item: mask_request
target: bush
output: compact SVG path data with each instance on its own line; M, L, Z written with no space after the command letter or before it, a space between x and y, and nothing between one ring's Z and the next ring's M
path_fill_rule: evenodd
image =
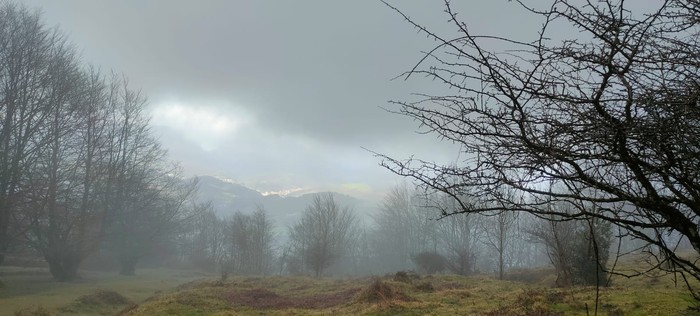
M404 293L397 289L396 289L389 284L381 281L379 278L375 278L370 285L370 286L361 291L357 299L360 302L370 303L387 302L398 300L401 301L408 301L410 300Z
M416 280L420 278L415 272L411 271L399 271L394 274L392 280L398 282L411 284L414 279Z
M428 281L427 281L419 283L415 287L416 289L423 292L434 292L435 290L435 289L432 283Z
M425 251L413 256L412 260L418 269L420 271L425 274L432 274L444 271L447 267L448 262L446 258L442 255L436 252Z
M82 296L76 300L81 304L88 305L119 305L132 304L129 300L120 294L114 291L99 290L94 293Z

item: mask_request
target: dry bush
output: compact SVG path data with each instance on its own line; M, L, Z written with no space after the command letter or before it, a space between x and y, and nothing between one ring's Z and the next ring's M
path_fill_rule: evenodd
M120 294L114 291L104 290L99 290L94 293L81 296L77 299L78 303L86 305L120 305L131 304L132 302Z
M433 285L430 281L425 281L415 285L415 287L416 289L423 292L429 292L427 293L433 292L435 291L435 287Z
M421 279L419 275L412 271L399 271L394 274L393 278L393 281L410 284L415 280Z
M390 301L410 301L410 298L401 291L393 287L389 284L376 277L368 287L361 291L357 298L357 301L365 303L392 302Z
M552 302L549 299L549 293L545 291L536 289L526 289L517 296L515 302L507 306L503 306L495 310L486 313L485 315L492 316L553 316L564 315L560 312L554 312L550 310L549 306Z
M442 255L436 252L428 251L423 252L419 253L412 257L412 260L420 272L424 274L433 274L441 272L447 269L448 264L448 260Z

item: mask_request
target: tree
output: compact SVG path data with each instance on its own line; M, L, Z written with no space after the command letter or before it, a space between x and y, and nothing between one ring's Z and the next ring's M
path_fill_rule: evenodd
M500 212L490 218L490 220L485 222L486 227L485 230L487 237L484 242L497 253L497 268L498 278L502 280L504 277L505 268L507 251L513 238L512 231L517 220L517 213L512 213Z
M376 213L373 217L376 227L374 234L374 252L378 254L381 264L386 271L393 271L409 269L412 265L412 258L415 254L425 251L436 251L438 242L437 233L438 223L434 221L439 215L436 211L424 206L426 202L417 189L404 184L393 188L385 197Z
M225 261L226 253L227 227L228 223L224 220L219 218L213 210L211 201L201 203L193 203L190 207L192 210L192 216L184 223L186 224L178 233L181 257L183 263L190 264L198 268L213 271L216 264Z
M96 203L101 194L95 189L95 183L100 180L100 174L94 172L93 166L100 161L101 134L104 118L103 114L99 111L102 88L101 77L96 73L87 74L80 71L75 62L65 63L75 57L64 56L59 64L53 66L51 97L53 105L50 109L40 140L43 146L37 146L38 157L28 173L31 180L30 195L26 196L24 207L17 210L22 212L15 217L25 219L26 239L32 247L42 254L49 265L50 271L55 279L65 281L75 278L80 263L99 246L101 238L101 207Z
M105 180L101 184L103 195L102 204L105 209L103 224L106 231L107 245L116 255L121 267L121 274L134 275L136 263L149 249L153 242L167 234L170 229L178 224L187 210L186 203L196 193L197 181L183 181L181 167L166 161L166 150L162 148L150 128L150 117L144 112L147 100L140 91L131 89L125 77L112 74L107 91L105 110L108 114L109 119L105 134L105 149L107 157L100 166L105 173Z
M607 278L608 274L605 266L608 260L612 238L611 223L594 218L562 221L557 218L551 218L546 220L542 220L529 231L532 240L545 245L548 257L555 269L557 277L555 284L561 287L571 286L576 284L583 285L597 285L608 286Z
M672 262L673 270L700 280L700 265L675 253L660 235L679 233L700 254L700 105L700 46L696 40L700 34L700 1L669 0L651 4L610 0L580 3L556 0L543 7L532 7L520 1L513 3L522 7L524 13L541 19L542 26L530 40L475 34L459 19L450 2L445 1L445 11L458 36L448 37L434 32L387 4L421 32L438 42L414 68L405 74L406 79L421 75L443 84L455 92L448 95L423 93L419 100L395 103L397 112L417 120L425 130L460 146L462 162L447 166L416 159L401 160L381 155L383 165L397 174L413 178L427 188L446 193L462 204L460 212L521 211L547 218L595 218L618 226L631 235L661 249L666 255L659 260ZM551 203L564 203L572 212L563 212L545 206ZM465 196L477 197L485 202L475 205L462 202ZM575 37L555 40L567 26ZM512 191L517 198L496 194L504 190ZM690 289L698 300L700 295Z
M148 116L143 112L146 100L139 92L129 88L126 78L113 75L107 79L94 68L82 65L74 47L58 29L48 29L41 23L40 14L8 1L0 4L0 264L10 245L22 243L34 249L44 257L55 279L64 281L73 279L83 259L100 247L106 236L122 264L122 273L133 273L134 266L147 245L166 234L184 215L183 203L194 193L195 183L183 183L177 168L165 161L165 152L150 131Z
M461 275L468 275L474 272L476 267L477 257L480 251L479 245L483 239L483 230L480 226L480 222L483 220L482 216L465 214L442 218L436 222L438 234L442 251L447 256L446 261L448 267L453 273ZM458 206L453 199L441 194L438 200L441 212L454 213Z
M97 248L100 238L100 210L95 203L100 194L94 188L101 177L94 167L101 158L103 124L105 119L103 110L103 79L99 72L81 67L74 49L59 30L46 28L40 21L40 14L5 1L0 8L0 14L3 22L0 26L0 98L0 258L0 263L9 244L24 241L45 258L55 279L63 281L73 279L82 260Z
M298 258L304 268L314 273L316 277L321 276L326 269L344 255L348 244L357 225L357 220L350 208L344 208L337 204L332 193L315 195L312 202L304 212L300 221L290 229L290 245L293 253L292 258Z
M11 224L19 206L30 193L28 173L39 157L38 148L44 145L39 140L55 103L50 97L59 95L50 93L56 78L62 67L75 65L73 60L60 58L73 52L67 48L64 37L57 31L47 29L41 22L39 13L9 2L3 2L0 6L0 69L0 264L12 241L18 241L18 236L23 234L23 228Z
M197 189L197 179L183 180L178 171L168 172L168 169L156 171L158 175L130 183L130 191L129 200L122 203L118 215L110 224L108 239L108 246L115 254L120 265L120 275L134 275L138 261L150 251L153 244L160 239L171 237L183 221L194 215L189 212L187 202L192 199Z
M225 269L230 269L237 274L247 274L262 275L267 273L272 269L273 248L272 244L274 240L273 228L273 224L267 216L264 208L260 207L252 214L248 215L237 212L232 219L228 221L228 228L226 234L228 240L225 264Z

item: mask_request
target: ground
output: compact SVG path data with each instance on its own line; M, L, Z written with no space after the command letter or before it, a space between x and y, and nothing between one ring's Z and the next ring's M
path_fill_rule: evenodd
M137 272L138 276L121 276L113 272L79 271L80 278L73 282L54 282L46 268L25 268L6 266L0 266L0 316L9 315L42 315L36 311L47 311L46 315L113 315L128 305L140 303L160 291L165 291L181 284L205 277L208 275L189 271L144 269Z
M452 275L419 276L403 273L374 277L352 278L321 278L278 276L250 277L232 277L224 281L190 272L172 270L142 271L142 276L126 277L94 272L83 272L81 281L67 283L52 282L44 269L0 267L0 279L5 284L0 290L0 315L245 315L249 314L282 315L398 315L578 315L595 314L595 287L552 288L553 276L549 270L523 271L511 274L512 278L520 281L500 281L488 276L465 277ZM695 305L687 290L670 275L659 275L631 279L616 277L611 287L600 289L599 315L700 315L688 309Z

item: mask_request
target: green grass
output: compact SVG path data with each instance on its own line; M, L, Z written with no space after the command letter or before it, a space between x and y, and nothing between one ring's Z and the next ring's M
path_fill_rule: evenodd
M40 306L45 315L114 315L120 312L130 315L399 315L587 315L586 309L592 316L595 303L595 287L551 288L553 277L546 269L522 277L529 282L501 281L485 276L466 277L451 275L437 275L395 280L392 276L342 279L279 276L257 277L233 277L224 282L192 273L170 270L146 270L136 277L123 277L111 273L81 272L82 280L69 283L53 282L45 270L24 268L0 267L0 278L6 285L0 289L0 315L14 315L14 311L23 310L30 312L22 315L43 315L36 310ZM598 315L699 315L688 309L695 304L687 291L680 283L677 287L670 275L632 278L615 277L611 287L601 289Z
M303 277L234 278L226 282L211 280L197 283L179 291L158 296L134 309L127 315L234 315L243 314L290 315L458 315L586 315L587 306L592 316L595 303L595 287L575 287L568 290L508 281L500 281L487 277L465 277L450 275L436 275L414 280L410 283L394 281L387 277L381 279L382 284L391 288L398 295L370 301L363 299L365 291L374 285L372 278L346 279L314 279ZM687 308L694 304L685 289L673 287L672 280L662 277L654 282L650 279L616 280L616 286L602 289L599 307L599 315L698 315ZM328 306L305 306L303 302L328 301L329 297L340 298ZM252 298L252 293L259 295L259 302ZM643 282L653 282L652 286Z
M81 304L77 301L80 297L100 291L112 291L120 294L131 302L138 304L159 291L163 291L174 287L180 284L204 277L205 275L175 270L152 270L146 269L137 271L137 276L121 276L113 272L80 271L80 279L73 282L55 282L46 269L38 268L25 268L0 266L0 281L4 284L0 289L0 315L12 315L16 312L22 310L27 311L41 308L55 314L62 315L112 315L129 305L125 304L112 305L106 304Z

